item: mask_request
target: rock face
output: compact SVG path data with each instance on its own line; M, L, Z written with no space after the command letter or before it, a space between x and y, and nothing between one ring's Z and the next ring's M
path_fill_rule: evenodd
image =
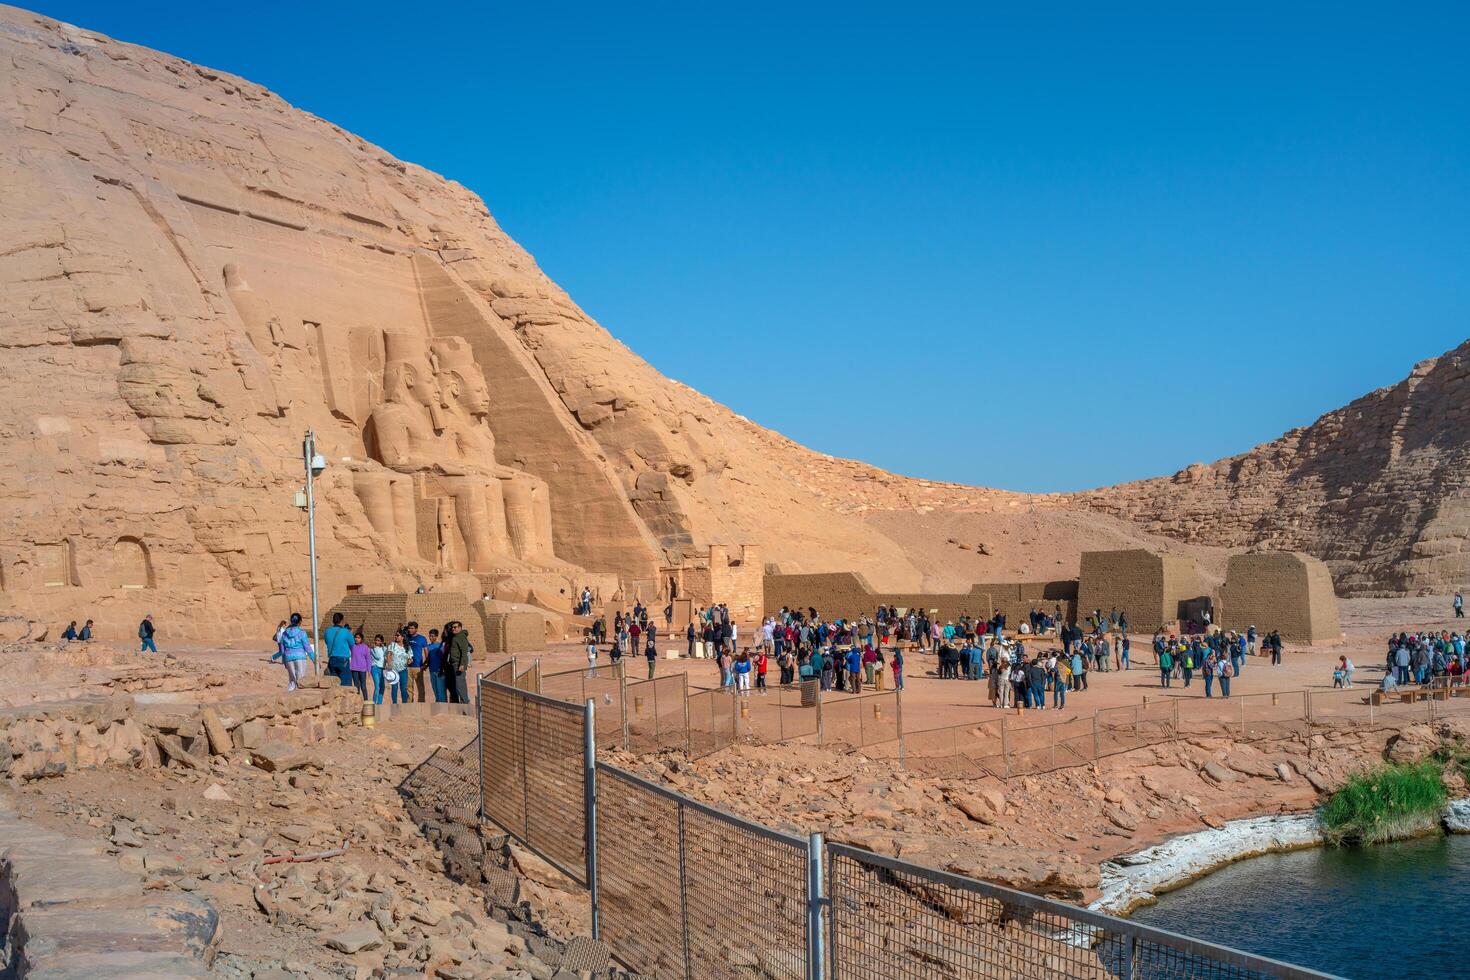
M1470 340L1444 355L1418 364L1404 381L1371 393L1249 452L1205 466L1197 464L1168 477L1131 483L1078 495L1066 501L1127 519L1155 532L1202 544L1305 552L1328 562L1340 595L1392 595L1450 591L1470 578L1470 493L1463 478L1470 461L1470 345Z
M15 613L47 624L88 615L105 635L128 635L145 612L158 613L163 638L246 636L304 606L306 521L292 499L303 483L302 436L310 428L329 466L317 481L317 538L325 606L347 592L413 592L416 587L521 602L566 599L588 581L605 597L658 594L660 566L687 551L749 545L784 572L856 571L885 590L962 589L977 581L1047 580L1072 573L1081 547L1150 537L1096 510L1136 521L1152 532L1206 544L1299 549L1327 559L1348 591L1399 591L1441 585L1470 568L1463 545L1470 503L1450 476L1465 463L1466 348L1416 369L1414 377L1248 455L1176 476L1077 497L1025 495L909 479L804 449L660 375L575 306L468 191L292 107L257 84L16 9L0 7L0 371L7 392L0 413L0 590ZM966 553L924 543L923 514L962 524L988 545ZM1064 528L1065 554L1040 546L1047 528Z
M4 588L38 619L85 607L109 632L130 627L145 612L167 610L173 635L222 636L299 606L304 587L305 523L292 498L303 482L301 438L311 428L329 465L317 483L318 544L327 600L355 586L369 592L413 591L418 584L517 601L592 581L608 596L620 586L652 592L666 550L770 536L778 559L804 552L914 573L892 542L871 543L860 519L827 514L758 444L775 438L652 370L583 313L497 225L473 194L285 104L259 85L12 8L0 8L0 339L9 396L0 412L1 487L6 498Z

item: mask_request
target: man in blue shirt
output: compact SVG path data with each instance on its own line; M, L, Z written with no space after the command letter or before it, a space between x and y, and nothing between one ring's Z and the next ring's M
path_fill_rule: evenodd
M860 650L855 645L846 655L846 666L849 676L849 689L852 694L861 694L861 676L862 658Z
M447 702L447 686L444 673L443 645L437 629L430 629L424 653L424 663L434 695L434 700L439 703Z
M323 641L327 654L327 674L338 676L341 686L351 686L352 682L349 666L353 637L352 631L343 625L344 614L335 611L332 615L332 626L328 627L323 636Z
M410 655L408 692L410 700L422 702L427 700L424 681L424 673L428 640L418 632L418 622L409 622L405 629Z

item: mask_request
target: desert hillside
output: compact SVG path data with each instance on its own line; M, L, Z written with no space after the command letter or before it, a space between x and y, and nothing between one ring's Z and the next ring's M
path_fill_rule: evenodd
M713 544L760 546L760 558L787 571L860 570L879 588L956 587L977 579L1072 574L1082 549L1127 545L1193 549L1216 569L1224 549L1264 544L1309 550L1331 560L1344 588L1358 592L1443 588L1466 570L1464 497L1464 347L1411 378L1248 455L1174 477L1069 497L1033 496L909 479L806 449L661 375L582 311L499 226L473 193L291 106L253 82L13 8L0 7L0 361L9 397L0 405L1 585L25 615L56 618L86 613L125 621L157 606L201 636L281 617L306 594L306 522L293 497L302 484L301 439L309 428L329 465L318 482L317 535L325 590L437 587L554 603L584 580L605 592L654 589L660 565Z

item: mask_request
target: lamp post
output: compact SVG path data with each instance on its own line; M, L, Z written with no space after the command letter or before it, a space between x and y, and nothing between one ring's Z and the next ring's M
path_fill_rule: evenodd
M316 453L313 431L307 429L303 444L303 456L306 479L306 505L308 520L308 538L311 590L313 650L317 653L314 663L315 673L320 675L320 622L317 577L317 556L315 538L314 507L314 478L326 468L325 458Z

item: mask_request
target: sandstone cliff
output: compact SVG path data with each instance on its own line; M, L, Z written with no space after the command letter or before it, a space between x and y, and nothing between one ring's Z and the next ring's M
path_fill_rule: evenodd
M1077 496L1026 495L910 479L808 450L663 377L584 313L497 224L474 194L292 107L252 82L13 8L0 7L0 371L8 396L0 405L0 588L14 611L49 623L90 615L118 630L149 610L167 615L172 635L238 636L305 604L307 527L292 498L302 484L301 438L311 428L330 464L318 484L318 542L327 605L348 588L443 588L558 604L586 580L606 594L656 594L659 565L689 548L750 544L785 571L859 570L881 589L962 588L974 581L1075 574L1081 549L1101 546L1182 549L1221 569L1224 553L1201 547L1267 544L1322 554L1352 590L1416 589L1464 572L1465 511L1450 464L1463 471L1463 353L1257 452L1188 475Z
M1388 595L1447 592L1470 581L1470 345L1469 340L1451 352L1416 365L1405 380L1373 392L1249 452L1207 465L1196 464L1171 476L1094 490L1065 500L1136 523L1148 530L1188 541L1219 546L1307 551L1330 564L1339 594Z

